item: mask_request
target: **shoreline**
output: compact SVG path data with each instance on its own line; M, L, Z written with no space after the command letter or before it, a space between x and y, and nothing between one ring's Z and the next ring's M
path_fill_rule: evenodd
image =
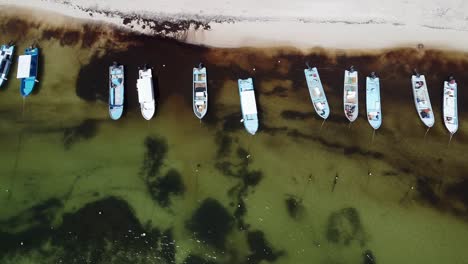
M56 1L42 2L31 0L21 3L15 3L7 0L0 2L1 6L5 4L19 10L32 10L36 12L49 12L90 22L111 24L120 28L149 35L169 37L186 43L221 48L256 47L261 48L284 47L291 47L307 52L314 48L354 50L368 49L372 50L394 48L415 48L421 44L430 49L436 49L468 52L468 46L463 44L468 37L468 29L463 26L444 25L414 24L388 19L376 19L372 17L358 18L353 17L346 19L312 19L300 16L296 17L289 16L279 17L263 15L258 17L250 16L241 16L233 11L232 17L226 14L219 16L194 14L182 9L180 13L153 13L149 11L140 13L136 10L110 10L106 11L97 5L93 7L84 7L73 4L66 5ZM174 7L171 12L176 12Z

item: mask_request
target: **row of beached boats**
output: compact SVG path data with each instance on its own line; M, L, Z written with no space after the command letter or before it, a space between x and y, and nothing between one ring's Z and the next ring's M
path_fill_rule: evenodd
M429 95L425 76L420 74L416 70L411 79L416 110L420 118L425 125L430 128L434 125L435 119ZM382 113L380 91L380 80L373 71L366 79L366 102L367 118L369 123L375 130L379 129L382 124ZM445 126L452 135L458 131L457 86L456 80L451 76L444 84L443 89L443 115ZM330 113L330 109L319 75L317 68L312 68L308 65L308 69L304 70L309 91L316 113L324 119L327 119ZM349 70L345 70L344 77L344 81L343 102L345 115L350 122L354 122L358 116L358 72L351 66Z
M255 93L252 78L238 79L238 85L242 115L242 121L247 131L253 135L257 132L259 125ZM18 65L17 78L21 80L20 92L23 97L28 96L34 89L37 79L39 55L39 47L31 46L25 49L24 54L18 57ZM109 112L112 119L117 120L122 116L124 109L124 79L125 73L124 66L115 63L109 67ZM415 105L418 114L423 123L430 129L434 124L435 119L429 95L425 76L415 72L411 79ZM304 70L306 81L314 109L319 116L325 120L330 116L330 108L319 74L318 69L308 65ZM151 68L144 67L138 71L137 90L142 116L149 121L154 115L156 107ZM366 106L368 123L376 130L382 125L382 114L380 90L380 79L372 72L366 79ZM358 95L358 72L351 66L344 74L343 104L345 116L351 123L357 119L359 110ZM452 135L458 131L457 84L455 78L451 77L443 85L443 117L446 128ZM201 64L193 69L193 111L200 120L207 114L208 104L207 69ZM10 43L0 46L0 87L6 81L14 56L14 45Z
M25 49L24 54L18 57L18 63L17 78L21 80L20 91L21 95L25 97L32 93L37 82L38 65L39 57L39 49L33 45ZM0 45L0 87L7 81L7 77L13 61L14 55L14 51L15 47L12 43Z
M255 93L252 78L238 79L238 85L242 115L242 121L247 131L253 135L257 132L259 125ZM382 112L380 90L380 80L373 71L366 79L366 108L368 122L375 131L382 126ZM318 69L308 65L304 72L312 103L317 114L325 120L330 116L330 108L319 74ZM423 123L429 128L433 126L435 120L424 75L420 75L417 71L411 78L415 104L418 114ZM110 82L109 110L112 119L119 119L123 111L124 85L124 67L115 63L109 68ZM359 110L358 93L358 72L351 66L344 74L343 106L346 118L352 123L357 119ZM193 69L193 111L200 120L206 115L208 107L207 72L206 68L201 64ZM444 84L443 99L443 110L444 122L447 128L452 135L458 130L457 92L457 84L454 78L450 77ZM143 117L148 120L154 115L155 107L154 93L151 78L151 69L146 68L139 70L139 78L137 82L138 95Z

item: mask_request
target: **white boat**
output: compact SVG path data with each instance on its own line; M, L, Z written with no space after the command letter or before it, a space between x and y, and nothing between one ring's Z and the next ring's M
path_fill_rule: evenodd
M152 69L144 67L144 68L139 70L139 77L137 83L138 97L141 109L141 113L146 120L150 120L153 116L155 112L155 103L153 86L152 75Z
M352 66L350 69L345 71L344 84L344 93L343 97L344 105L344 111L347 118L351 122L355 121L358 115L358 73Z
M247 79L239 79L238 82L242 113L243 117L243 122L246 129L250 134L254 135L257 131L259 126L255 95L252 77Z
M208 104L207 81L206 68L201 66L197 68L193 68L193 110L196 116L201 119L206 115L207 111Z
M1 45L0 50L0 88L7 79L7 76L11 66L12 62L14 49L14 45L8 44L6 45Z
M428 92L426 80L424 75L420 75L416 73L416 74L412 76L412 84L415 106L417 111L420 118L425 125L429 128L434 125L435 119Z
M327 119L330 113L330 110L326 96L320 79L318 71L316 67L307 67L309 68L304 70L304 71L309 92L313 105L317 114L324 119Z
M449 80L444 82L443 103L443 114L445 126L452 135L456 133L458 129L459 122L458 118L457 91L457 85L456 80L452 77L450 77Z
M381 101L380 96L380 81L378 77L373 73L366 78L366 104L367 116L369 123L375 130L379 129L382 123Z

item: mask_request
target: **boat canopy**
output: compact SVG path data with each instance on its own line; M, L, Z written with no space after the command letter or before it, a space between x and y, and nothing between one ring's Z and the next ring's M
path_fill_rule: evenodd
M18 67L17 78L19 79L23 78L27 78L31 76L30 71L31 73L31 62L32 56L30 55L20 55L19 58L18 63Z
M256 104L254 91L253 90L249 90L247 91L242 91L241 102L242 108L243 106L243 111L244 115L248 115L257 114L257 109Z
M152 79L150 78L144 78L142 79L138 79L137 82L138 92L139 102L141 103L146 102L150 102L154 100L153 94L152 83Z

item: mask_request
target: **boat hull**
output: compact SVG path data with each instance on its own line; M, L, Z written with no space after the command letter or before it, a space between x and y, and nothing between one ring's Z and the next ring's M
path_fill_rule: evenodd
M109 113L112 120L118 120L122 116L124 108L124 65L114 65L109 68Z
M329 105L319 76L317 68L313 68L304 70L305 75L308 88L312 103L316 112L321 118L326 119L329 117L330 111Z
M155 107L156 103L155 103L151 69L144 70L139 70L139 78L137 81L138 98L139 100L142 116L147 120L151 120L155 113Z
M2 45L0 48L0 53L1 51L0 58L0 87L4 84L7 79L9 71L11 67L13 56L14 50L14 46Z
M27 48L24 55L20 56L18 70L18 74L17 78L21 79L20 93L24 97L30 95L34 89L37 82L38 82L37 78L39 58L39 48ZM29 66L24 63L29 61Z
M241 108L243 119L244 126L248 133L255 135L258 130L259 126L258 115L256 104L255 94L254 89L252 77L247 79L239 79L238 81L239 91L241 103Z
M433 126L435 122L434 114L433 111L428 92L426 80L424 75L417 76L413 74L412 79L412 86L415 105L418 114L422 122L429 128Z
M208 107L208 100L207 81L206 68L205 67L201 68L193 68L193 109L195 116L201 119L206 115Z
M457 83L451 84L448 81L444 82L443 105L443 109L444 123L447 129L451 134L455 134L457 132L459 124L458 115L457 92Z
M372 78L367 76L366 81L366 103L367 117L368 121L372 128L376 130L379 129L382 123L381 101L380 94L380 81L378 77Z
M344 107L344 112L346 117L350 122L354 122L357 119L358 115L358 72L353 70L353 72L346 70L344 80L344 93L343 97Z

